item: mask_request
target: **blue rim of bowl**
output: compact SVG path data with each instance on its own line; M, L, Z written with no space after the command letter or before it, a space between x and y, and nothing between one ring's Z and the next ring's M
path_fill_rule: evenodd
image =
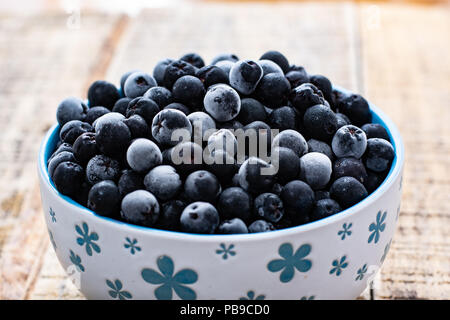
M59 192L49 177L47 165L47 160L54 150L56 143L59 138L58 134L59 128L58 124L53 125L47 132L40 146L38 163L39 171L44 181L49 185L49 189L65 201L69 206L73 206L96 218L101 222L111 223L117 226L130 228L136 231L148 233L169 238L185 238L191 240L197 240L214 239L215 242L220 239L228 241L233 240L251 240L264 239L289 235L308 231L330 225L338 221L345 220L363 210L379 199L384 192L396 181L398 176L402 170L404 159L404 148L401 136L396 126L388 116L376 106L369 102L372 115L372 123L379 123L385 127L388 133L395 151L395 157L391 165L390 170L382 184L366 198L360 202L334 215L322 219L297 226L267 232L248 234L231 234L227 235L219 234L203 234L187 233L179 231L172 231L143 226L135 225L99 215ZM349 91L338 86L334 86L333 89L349 95Z

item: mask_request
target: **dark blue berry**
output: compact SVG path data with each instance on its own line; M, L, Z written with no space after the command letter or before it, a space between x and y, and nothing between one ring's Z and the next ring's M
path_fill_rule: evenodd
M73 120L68 122L61 128L60 135L60 137L61 141L66 143L73 144L78 137L82 134L86 132L93 132L94 130L92 126L88 123L77 120Z
M308 145L306 141L302 135L298 132L294 130L289 129L283 131L276 135L272 142L273 148L278 147L285 147L290 149L294 151L299 158L308 152Z
M144 179L144 184L147 190L163 201L169 200L173 198L177 195L181 188L183 183L179 175L173 167L168 165L161 165L154 168L148 172Z
M189 63L185 61L180 60L176 60L167 65L167 66L165 70L163 83L165 87L170 90L172 89L173 85L176 81L178 79L186 75L195 75L195 67Z
M213 234L219 224L219 215L217 211L214 206L209 203L200 201L192 203L186 207L183 211L181 215L180 220L181 229L185 232L194 233L209 234Z
M86 115L88 108L81 99L71 97L65 99L58 105L56 115L58 123L61 127L68 122L74 120L85 121Z
M357 126L361 126L366 123L371 123L372 118L368 102L361 96L356 94L351 94L353 95L346 96L337 106L340 112L344 113L350 120L352 124Z
M266 106L270 108L277 108L281 106L286 105L287 103L291 88L289 81L285 78L283 74L277 73L270 73L263 76L258 85L253 95Z
M100 106L95 106L97 107L93 107L88 110L86 115L85 122L86 122L92 125L95 120L104 115L110 112L110 110L104 107Z
M223 190L220 195L218 199L217 205L217 209L223 219L231 219L236 217L242 220L247 221L251 217L252 203L252 198L246 191L239 187L230 187Z
M228 183L233 177L235 175L239 168L233 156L226 152L222 150L217 150L211 153L204 154L203 160L206 165L206 169L215 175L220 181L224 183Z
M187 137L191 137L192 133L192 126L186 115L180 111L173 109L164 109L155 115L153 119L151 130L153 138L159 143L164 146L174 146L182 140ZM174 133L182 134L182 136L174 135Z
M142 97L138 97L130 101L126 113L126 117L129 117L135 114L137 114L144 118L149 125L151 124L155 116L160 110L159 106L152 100Z
M89 192L88 197L88 203L87 201L88 208L92 210L96 213L103 216L114 217L118 216L120 205L120 196L119 189L113 181L108 180L99 182L92 186Z
M195 201L202 201L206 202L215 203L215 202L221 191L221 186L217 177L213 174L205 170L201 170L191 173L186 179L184 185L184 191L190 200Z
M131 133L128 127L125 123L118 121L120 122L108 122L101 126L99 130L96 130L96 135L95 137L97 145L100 151L106 155L114 157L115 156L124 155L131 141Z
M82 185L84 181L84 169L78 164L70 161L66 161L59 164L54 171L52 178L57 190L61 193L70 197L76 197L79 193L81 189Z
M309 185L302 181L298 180L293 180L285 185L281 194L281 198L284 205L285 213L291 218L294 223L299 224L303 224L309 222L309 215L313 207L315 199L313 191Z
M176 80L174 84L172 89L172 93L174 101L181 103L193 109L201 109L204 96L206 92L203 83L196 77L191 75L187 75L181 77Z
M336 113L337 125L337 129L338 129L346 125L350 125L351 123L350 119L348 119L348 117L342 113Z
M90 159L86 167L86 178L92 185L104 180L108 180L117 181L120 175L120 165L118 161L108 157L104 155L97 155Z
M123 74L120 79L120 89L121 91L123 97L125 94L124 86L127 79L130 75L136 72L138 72L141 70L130 70L132 71L128 71Z
M183 112L186 116L190 114L190 109L186 106L180 103L179 103L173 102L175 103L171 103L164 107L163 110L170 109L178 110L179 111Z
M278 195L271 193L264 193L256 197L254 203L254 208L256 216L260 217L268 221L273 223L277 222L282 218L284 213L283 204L281 200Z
M248 192L258 194L264 192L270 191L274 182L275 178L273 167L269 164L263 160L255 157L249 157L241 166L239 170L239 183L242 188Z
M227 61L236 62L240 59L234 54L228 53L223 53L214 57L211 62L211 65L215 65L217 62L222 61Z
M316 139L326 141L330 141L336 132L337 128L337 121L335 113L331 109L330 107L320 104L311 107L307 109L304 115L303 122L304 126L308 133L310 137Z
M99 106L103 106L111 110L116 102L116 101L120 99L119 91L117 89L113 84L106 81L98 80L91 84L88 90L88 99L90 107Z
M297 115L294 108L287 106L283 106L272 111L268 117L268 123L272 129L278 129L281 131L289 129L295 130L297 121L296 117Z
M127 77L124 86L124 90L125 96L133 99L137 97L143 96L145 92L151 88L157 86L156 80L151 76L147 73L138 71L133 73Z
M386 140L378 138L372 138L367 140L367 147L366 152L364 156L364 162L367 168L373 171L378 172L382 172L389 169L392 161L395 156L395 152L393 146Z
M159 86L157 86L149 89L143 96L144 98L152 100L158 105L160 109L161 109L173 102L172 94L167 88Z
M48 167L48 171L51 178L52 177L55 170L60 163L69 161L72 162L76 163L77 161L72 151L62 151L58 153L49 161Z
M251 60L242 60L235 63L232 67L229 74L230 84L232 87L242 94L248 95L254 92L263 75L263 70L260 65L256 62Z
M162 163L162 156L161 152L159 148L155 143L148 139L142 138L138 138L133 141L128 148L126 154L127 163L134 171L142 173L146 172Z
M144 189L143 178L140 174L132 170L128 169L127 170L123 170L120 177L118 182L118 186L121 197L123 197L129 193L130 193L137 190Z
M120 113L121 114L125 116L129 104L132 100L131 98L125 97L116 101L113 108L112 107L112 112Z
M314 152L310 152L300 157L300 178L307 183L312 189L316 190L324 188L330 180L332 172L332 165L331 161L327 156L322 153Z
M338 158L345 157L353 157L359 159L364 153L366 149L367 143L367 139L365 133L359 128L353 125L347 125L338 129L334 136L332 140L332 149L334 153Z
M273 224L264 220L257 220L255 221L249 225L248 229L249 233L253 233L266 232L275 230L275 228Z
M367 139L376 138L380 138L385 140L390 141L389 135L387 131L381 124L375 123L366 123L360 128L366 133Z
M177 231L180 229L180 218L183 211L186 206L186 203L180 200L173 200L166 202L161 205L160 215L156 225L158 228L166 230Z
M338 202L343 209L345 209L359 202L367 197L368 193L363 184L359 182L359 181L352 177L342 177L334 181L330 189L330 197Z
M299 86L304 83L308 83L309 79L308 75L304 69L300 70L292 70L286 73L285 75L286 79L290 82L291 86L291 88L295 88Z
M277 51L271 50L273 51L268 51L261 56L260 59L261 60L265 59L270 60L276 63L282 69L284 73L286 73L290 70L290 65L286 57L281 53Z
M303 117L307 109L313 106L322 104L326 104L325 100L321 91L311 83L305 83L292 89L290 96L290 101L293 107L299 111L300 117Z
M267 117L267 113L265 109L263 104L256 100L252 98L245 98L241 100L241 106L240 111L236 119L242 124L245 125L255 121L266 121Z
M371 171L372 170L367 170L367 178L364 185L368 192L369 193L371 193L375 191L382 183L385 179L387 174L386 172L380 172L382 173Z
M316 86L322 93L325 99L329 102L331 106L333 106L332 91L332 85L329 79L322 75L311 75L309 78L309 82Z
M198 77L203 84L205 88L207 88L212 85L220 83L226 84L230 83L229 82L228 74L226 73L220 68L214 65L209 65L203 67L196 71L196 77Z
M221 222L217 228L217 233L222 234L244 234L248 233L248 229L246 225L241 219L237 218L234 218L230 220L225 220Z
M280 74L284 76L284 73L282 69L274 62L270 60L264 59L258 61L258 64L262 67L264 76L271 73L276 73Z
M366 184L367 178L368 180L368 175L362 161L358 159L352 157L340 158L333 162L333 181L341 177L348 176L353 177L363 184Z
M335 200L329 199L323 199L316 202L310 216L310 220L313 221L319 220L340 212L342 210L340 206Z
M84 166L87 164L90 159L99 153L96 143L95 137L95 133L91 132L87 132L79 136L75 141L73 145L73 149L74 155L77 160L77 162Z
M288 182L297 178L300 172L300 163L299 158L296 153L292 150L288 148L282 147L277 147L272 150L271 158L271 162L274 167L278 169L277 174L277 179L280 183L284 184Z
M126 195L123 199L121 203L121 217L127 222L139 225L148 226L150 227L154 225L157 220L159 216L160 209L159 204L157 200L154 195L149 192L145 190L138 190L130 193Z
M139 138L145 138L150 137L150 129L147 123L144 118L137 114L135 114L124 120L122 121L126 124L130 131L132 139Z
M333 161L334 159L334 155L330 146L330 145L325 142L318 140L314 139L310 139L307 143L308 143L308 152L319 152L325 154L329 159Z
M159 61L156 65L153 71L153 76L154 78L157 82L159 86L162 86L164 82L164 77L167 66L175 60L172 59L166 59Z
M239 114L241 106L240 98L237 92L233 88L228 85L224 84L217 84L208 88L205 96L203 102L205 109L214 119L220 122L228 121L233 119Z
M204 61L201 57L201 56L195 53L189 53L184 55L179 59L189 63L197 68L201 68L206 65L205 64Z

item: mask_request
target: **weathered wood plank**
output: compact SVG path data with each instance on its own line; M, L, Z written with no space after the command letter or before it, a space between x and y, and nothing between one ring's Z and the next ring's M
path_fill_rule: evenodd
M367 98L381 107L397 124L403 136L406 150L406 158L403 184L404 188L399 226L375 289L376 299L448 299L450 294L450 175L448 170L450 158L450 108L450 62L448 43L450 36L450 12L446 6L411 6L386 5L371 6L363 3L359 8L362 39L362 52L363 72Z

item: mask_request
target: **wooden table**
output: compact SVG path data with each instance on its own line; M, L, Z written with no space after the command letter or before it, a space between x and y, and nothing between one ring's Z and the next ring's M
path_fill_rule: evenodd
M224 4L212 3L188 7L149 9L135 17L82 11L79 27L71 23L68 14L58 12L24 17L0 14L0 299L80 299L84 298L66 278L51 248L42 213L36 170L37 151L44 133L55 121L56 106L62 98L72 95L85 97L87 88L92 81L103 78L117 83L122 73L130 69L151 70L158 60L165 57L178 57L189 51L199 52L209 61L216 53L232 51L242 57L257 59L265 51L274 48L284 52L293 63L304 65L309 72L327 75L333 82L362 94L379 106L397 123L405 141L406 153L404 189L399 226L387 258L374 287L374 299L450 299L450 57L449 53L450 25L449 7L444 5L393 5L382 3L289 3L282 4ZM366 292L361 298L371 298Z

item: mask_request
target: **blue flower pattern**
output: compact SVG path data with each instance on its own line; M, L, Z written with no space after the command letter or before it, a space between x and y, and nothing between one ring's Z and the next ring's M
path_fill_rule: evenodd
M265 299L265 295L259 295L255 297L255 292L252 290L251 290L247 292L247 297L242 297L238 299L241 300L263 300Z
M54 239L53 233L49 230L48 231L50 239L51 242L54 249L55 251L57 248L57 247L56 243Z
M234 248L234 244L230 244L228 247L223 243L220 244L221 249L218 249L216 250L216 254L222 255L222 257L225 261L228 257L229 256L233 256L237 253L233 250L232 249Z
M56 214L52 208L50 206L49 213L49 214L51 217L52 222L55 223L57 222L56 215Z
M338 232L338 236L341 236L341 240L343 240L347 237L345 236L350 236L352 233L352 231L350 231L351 226L352 228L352 223L346 224L348 223L344 223L342 227L343 229Z
M142 270L141 274L143 279L150 284L161 285L154 290L155 297L159 300L171 300L173 296L173 291L183 300L196 300L196 295L195 291L187 286L186 285L195 283L198 279L198 276L196 272L190 269L185 269L181 270L174 275L174 265L173 260L164 254L157 259L157 265L160 272L155 271L154 269L146 268Z
M112 298L121 300L132 299L132 294L125 290L122 290L123 286L121 281L117 279L113 282L109 280L106 280L106 283L110 290L107 291Z
M368 243L371 243L373 240L375 244L378 243L380 237L380 233L384 231L386 226L386 223L384 222L386 218L387 213L386 211L382 214L380 210L377 214L376 218L376 222L370 224L369 229L371 233L368 239Z
M315 300L315 296L313 295L311 296L307 297L309 296L304 296L299 299L302 300Z
M87 223L83 222L82 227L82 228L77 225L75 226L76 232L81 236L76 238L78 245L83 246L85 246L86 252L89 256L92 256L93 252L91 251L93 250L98 253L102 252L101 251L100 247L94 242L100 239L99 238L98 234L94 232L90 233L89 232L89 228L87 224Z
M305 259L309 254L311 250L311 245L307 244L304 244L298 248L294 254L292 245L289 243L283 243L279 248L279 255L284 259L274 259L268 263L267 267L270 272L277 272L283 270L280 275L280 282L286 283L292 280L295 274L295 268L300 272L306 272L311 269L312 263L309 259Z
M345 255L339 259L335 259L332 263L332 267L333 266L329 273L330 274L335 274L336 276L340 276L344 269L348 266L348 262L346 262L346 257Z
M84 266L82 265L82 261L80 257L77 255L71 250L70 251L70 260L80 272L84 272L85 270Z
M357 272L357 276L355 280L355 281L362 280L364 277L368 269L367 268L367 264L365 264L360 268L359 268Z
M135 239L132 240L128 237L125 238L126 242L124 245L124 248L129 249L131 254L134 255L136 252L141 251L141 247L137 246L138 241Z

